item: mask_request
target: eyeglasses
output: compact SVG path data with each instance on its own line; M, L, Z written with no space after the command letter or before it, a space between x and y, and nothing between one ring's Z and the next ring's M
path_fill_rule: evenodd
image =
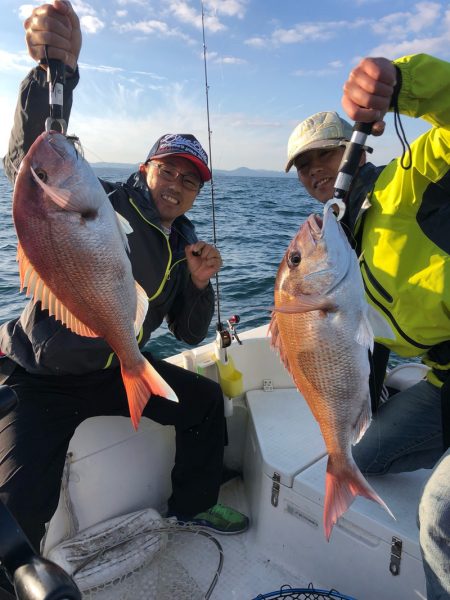
M183 187L190 191L194 191L198 192L203 186L203 182L193 174L184 174L179 171L175 168L171 166L164 163L157 163L153 161L150 161L150 164L158 169L158 172L161 177L167 181L173 182L180 176Z

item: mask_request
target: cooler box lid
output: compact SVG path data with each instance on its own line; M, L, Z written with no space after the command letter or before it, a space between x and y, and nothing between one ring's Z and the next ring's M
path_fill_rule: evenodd
M395 520L377 503L362 497L357 497L351 506L335 526L347 530L350 534L363 539L377 541L381 540L391 545L393 535L399 538L403 541L403 550L416 558L421 559L418 542L419 534L417 523L417 516L418 506L424 484L430 475L430 470L421 469L413 472L386 475L377 477L367 477L368 481L388 506L394 515ZM319 523L323 523L323 512L327 456L296 476L293 483L293 491L313 502L317 507L317 516Z
M250 413L262 459L264 472L271 478L276 471L280 476L280 481L284 486L292 487L295 475L301 472L318 460L326 453L325 445L319 427L302 395L294 388L276 389L272 391L254 390L247 392L247 400Z

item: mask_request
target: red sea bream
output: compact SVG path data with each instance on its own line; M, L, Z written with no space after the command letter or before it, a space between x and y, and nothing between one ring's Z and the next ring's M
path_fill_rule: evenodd
M119 359L133 426L137 429L142 412L152 393L176 400L176 395L140 352L136 338L143 322L148 308L147 294L133 278L130 261L126 252L127 240L121 223L100 183L89 165L77 150L71 140L56 132L45 132L36 139L21 164L15 184L13 200L13 216L19 242L18 253L21 286L53 316L78 335L104 338Z
M352 457L351 446L359 440L370 423L371 413L369 386L369 351L373 346L373 331L369 318L357 256L351 247L332 209L333 200L325 205L323 217L312 214L303 224L288 248L277 272L274 296L275 304L270 327L273 345L277 347L284 363L319 424L328 452L324 514L324 527L326 538L330 537L333 526L358 494L378 502L389 511L383 500L379 497L362 475Z

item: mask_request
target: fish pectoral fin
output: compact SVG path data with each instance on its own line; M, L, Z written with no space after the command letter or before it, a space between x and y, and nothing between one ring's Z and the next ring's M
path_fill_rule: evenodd
M338 308L336 304L332 302L329 298L319 295L297 295L294 300L288 302L290 303L281 304L273 308L274 312L278 312L286 314L290 314L303 313L313 311L335 312Z
M127 235L133 233L133 230L127 219L115 210L115 214L117 219L119 231L121 235L124 246L128 254L130 251Z
M123 232L127 235L128 235L134 232L130 224L126 218L122 215L116 211L115 212L116 216L118 220L118 222Z
M354 338L357 343L373 352L374 336L372 326L367 314L365 312L361 312L361 314Z
M272 316L268 330L268 335L271 334L271 340L270 342L272 347L277 349L281 360L289 373L292 373L287 353L284 348L283 344L282 337L279 330L276 313L272 312Z
M145 319L148 309L148 297L145 291L139 283L135 281L135 284L137 299L136 315L134 325L135 335L138 336Z
M61 321L68 329L79 335L86 337L98 337L98 335L83 323L77 319L52 291L41 278L27 257L20 243L19 242L17 252L17 258L19 263L20 287L21 292L25 290L26 296L31 296L34 303L40 301L42 310L48 310L49 314L57 320Z
M68 211L79 212L83 212L87 207L83 208L80 204L80 197L75 194L73 194L67 189L50 186L40 179L32 167L30 167L33 176L38 184L50 198L51 200L61 208Z
M353 445L358 443L366 431L370 424L372 418L372 414L370 396L370 392L368 392L367 397L359 414L353 427L352 433L353 437L352 442Z
M368 308L368 318L372 326L373 332L375 338L382 338L386 339L395 340L395 335L391 326L384 316L372 306L369 303Z

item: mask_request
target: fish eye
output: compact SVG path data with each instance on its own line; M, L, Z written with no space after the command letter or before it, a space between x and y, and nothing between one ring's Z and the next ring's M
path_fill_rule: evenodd
M289 254L287 262L288 262L288 266L292 268L297 266L300 264L301 260L301 256L300 252L296 251Z
M46 182L48 178L47 173L45 170L41 169L36 169L35 172L36 175L39 179L45 183Z

